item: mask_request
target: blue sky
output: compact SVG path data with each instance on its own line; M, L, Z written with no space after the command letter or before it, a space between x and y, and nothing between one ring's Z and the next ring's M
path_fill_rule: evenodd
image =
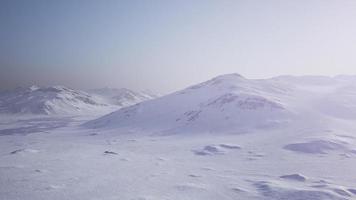
M148 89L160 92L170 92L221 74L236 72L250 78L262 78L286 74L298 75L311 74L323 75L356 74L356 6L356 0L264 0L228 1L218 0L214 1L202 0L161 1L155 0L127 1L31 0L1 0L0 5L0 88L7 88L34 84L45 85L59 84L77 88L110 87L125 87L137 90Z

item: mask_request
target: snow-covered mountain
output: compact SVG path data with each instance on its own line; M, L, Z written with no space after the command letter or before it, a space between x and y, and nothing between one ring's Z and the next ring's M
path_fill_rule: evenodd
M237 74L230 74L217 77L208 81L157 99L125 108L96 120L90 122L86 124L88 127L97 128L103 127L107 128L124 127L138 127L144 129L164 131L173 131L186 129L200 131L216 131L229 130L229 131L242 130L251 127L265 127L277 126L283 123L287 123L289 119L294 117L292 112L287 108L283 100L288 97L289 88L282 85L278 85L273 81L248 80Z
M8 91L0 93L0 113L15 114L43 114L47 115L52 114L74 114L90 112L96 112L101 111L104 109L109 109L110 105L106 104L101 98L94 96L82 91L75 90L62 86L40 87L36 86L32 86L27 88L18 88L12 91Z
M356 118L356 89L351 88L355 83L354 78L346 77L303 76L299 77L293 76L283 76L267 79L247 79L237 74L229 74L220 76L177 92L149 101L121 109L98 119L89 122L84 125L91 128L102 128L107 129L120 128L139 129L147 131L169 133L189 131L208 132L243 132L253 129L283 127L287 124L313 124L331 118Z
M124 107L132 105L139 103L143 101L149 100L157 97L158 96L150 92L135 92L131 90L124 88L100 88L98 89L92 89L87 91L92 94L98 95L106 99L109 104L113 104L118 106L120 107Z

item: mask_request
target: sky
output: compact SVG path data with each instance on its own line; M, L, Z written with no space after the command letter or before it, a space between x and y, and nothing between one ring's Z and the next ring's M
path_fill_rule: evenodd
M162 93L171 92L225 73L238 73L248 78L266 78L281 75L321 75L356 74L356 0L218 0L213 1L205 0L119 0L115 1L107 0L98 1L84 0L0 0L0 89L5 89L36 84L41 85L62 85L82 89L106 87L124 87L136 90L148 89Z

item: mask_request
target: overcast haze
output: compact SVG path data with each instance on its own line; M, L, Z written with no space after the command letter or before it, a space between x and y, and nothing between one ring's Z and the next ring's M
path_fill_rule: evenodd
M296 75L313 74L321 75L356 74L356 0L329 0L231 1L198 1L104 1L2 0L0 7L0 80L2 89L33 84L50 85L59 84L82 89L101 87L126 87L136 90L149 89L159 92L169 92L222 74L236 72L250 78L262 78L286 74Z

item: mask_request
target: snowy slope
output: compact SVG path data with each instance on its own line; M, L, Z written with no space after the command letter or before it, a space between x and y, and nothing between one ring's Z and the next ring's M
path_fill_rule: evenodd
M91 128L113 129L118 128L132 128L155 132L169 133L189 131L204 132L245 132L253 129L272 128L290 125L322 123L320 121L327 120L331 117L336 118L356 118L356 95L355 78L345 77L304 76L300 77L292 76L284 76L267 79L247 79L237 74L229 74L220 76L169 95L122 109L93 121L88 122L84 125Z
M98 112L106 109L110 109L110 106L104 102L101 98L90 95L84 92L75 90L63 86L41 87L33 86L28 88L18 88L13 91L9 91L0 93L0 113L17 114L43 114L47 115L54 114L72 114L74 115L79 113L94 112Z
M160 98L125 108L96 120L87 123L86 126L94 128L105 128L132 127L145 129L153 131L178 131L186 129L205 132L214 131L224 131L222 130L235 131L258 127L264 128L277 126L289 122L287 121L295 115L287 108L284 100L289 98L289 92L290 88L284 85L277 85L274 80L269 81L249 80L237 74L230 74L217 77L208 81Z
M140 102L152 99L158 97L155 94L147 92L135 92L131 90L124 88L101 88L97 89L92 89L87 91L92 94L98 95L104 98L108 101L108 103L116 105L122 107L124 107L136 104Z

